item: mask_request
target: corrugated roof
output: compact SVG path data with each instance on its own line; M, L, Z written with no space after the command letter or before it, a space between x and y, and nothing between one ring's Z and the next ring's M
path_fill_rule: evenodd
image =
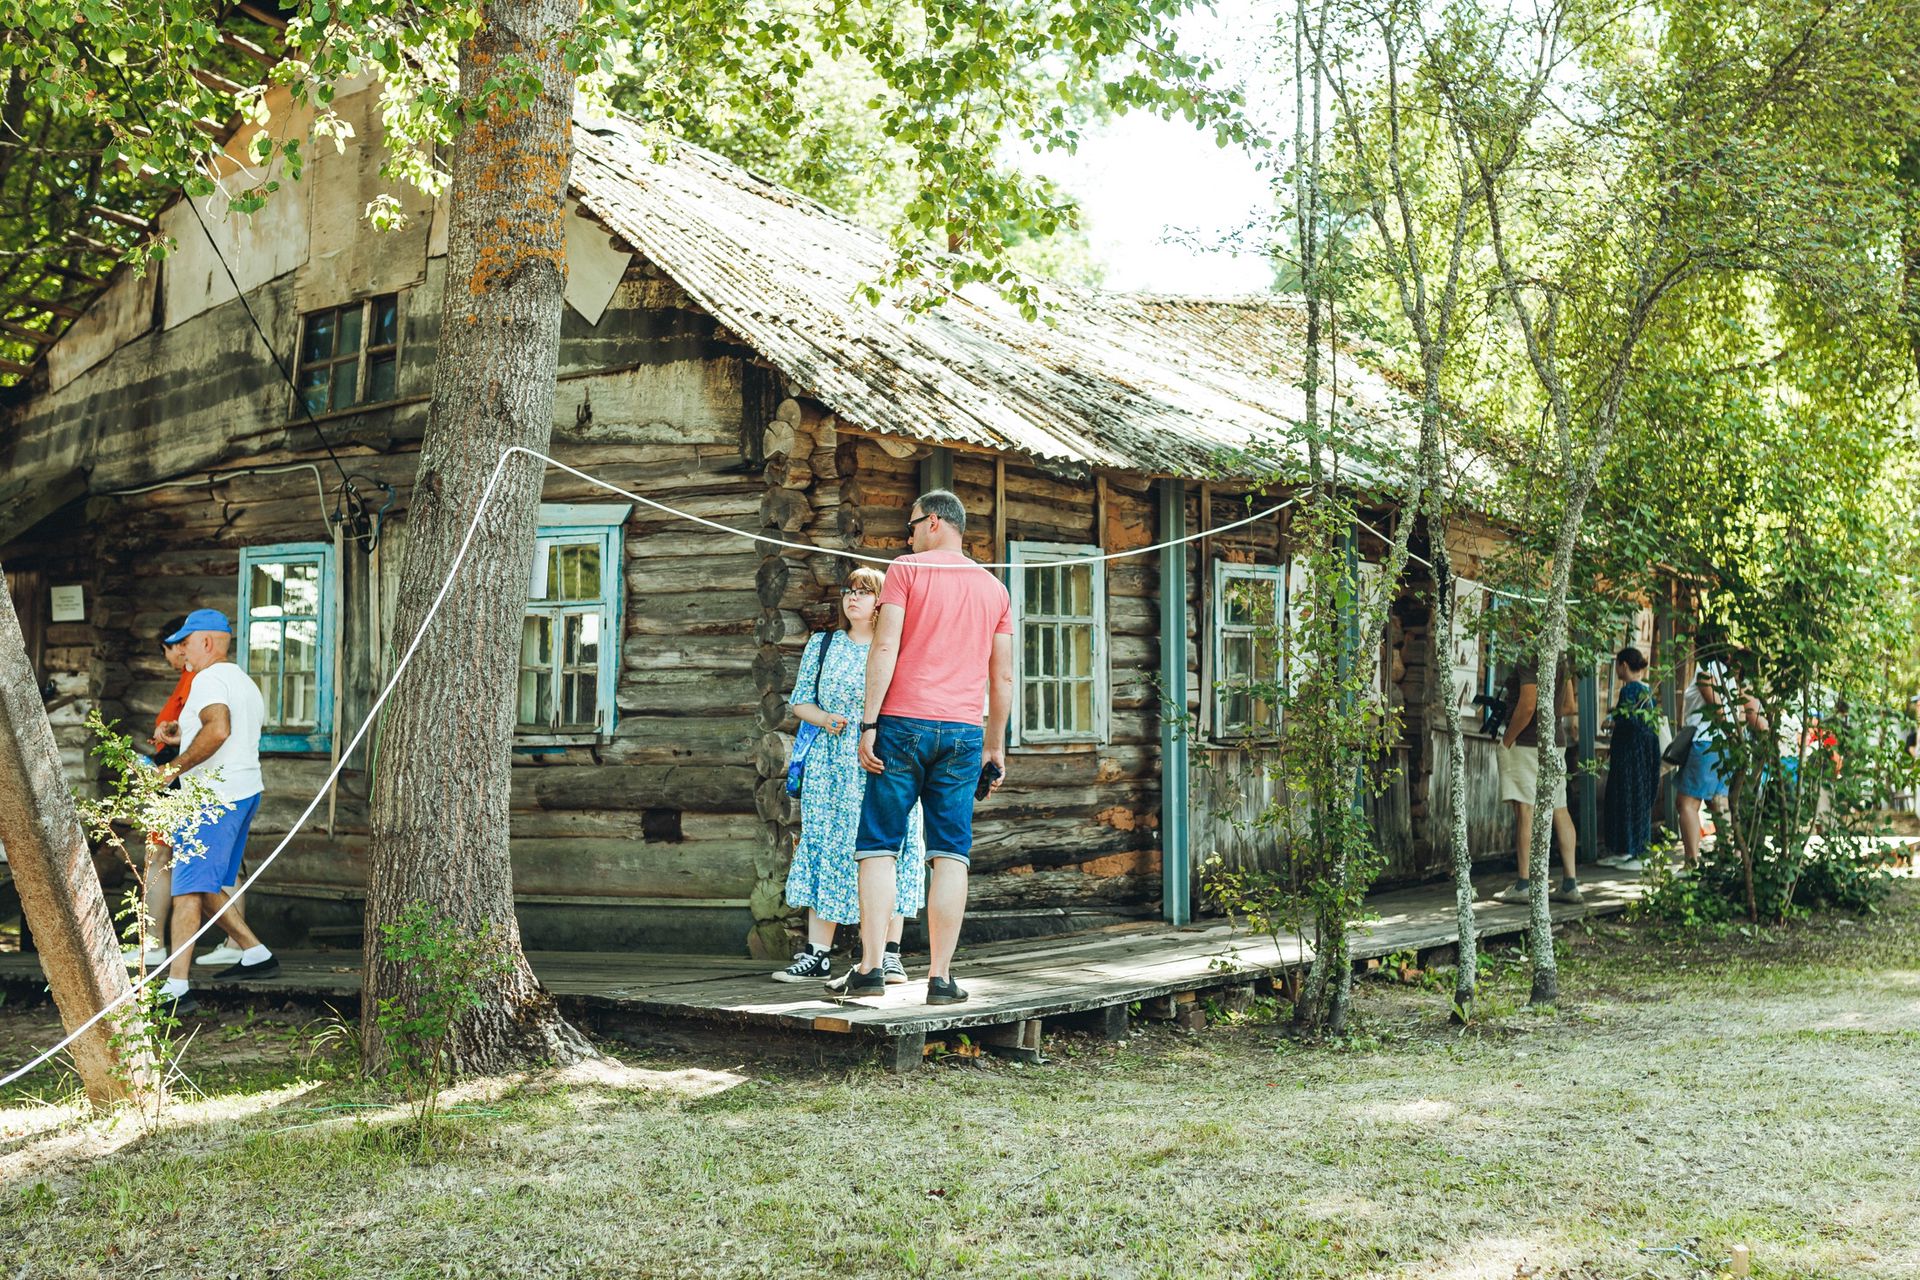
M1192 477L1266 471L1244 459L1267 451L1304 458L1293 428L1302 416L1303 309L1288 298L1197 299L1054 288L1046 321L1030 322L989 290L973 288L925 314L857 297L857 290L882 278L894 259L885 237L698 146L658 138L632 119L600 117L577 127L574 189L583 206L676 281L708 312L836 414L859 428L936 443L980 446L1091 466ZM1410 454L1417 435L1407 401L1376 365L1344 348L1328 351L1342 412L1343 467L1357 480L1382 478Z

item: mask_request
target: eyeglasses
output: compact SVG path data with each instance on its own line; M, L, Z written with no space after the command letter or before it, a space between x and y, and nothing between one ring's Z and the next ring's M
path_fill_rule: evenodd
M907 522L906 526L908 536L911 537L916 526L925 521L933 518L932 512L916 518L910 518Z
M860 587L849 586L842 588L840 593L843 599L858 597L872 597L874 593L868 589Z

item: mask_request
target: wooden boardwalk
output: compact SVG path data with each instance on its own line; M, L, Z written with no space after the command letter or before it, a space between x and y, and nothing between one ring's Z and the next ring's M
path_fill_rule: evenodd
M851 1037L881 1051L898 1070L918 1064L930 1040L972 1044L1038 1061L1042 1024L1063 1021L1110 1035L1124 1035L1131 1005L1150 1017L1189 1017L1203 994L1282 981L1311 958L1297 941L1274 942L1211 920L1180 928L1162 925L1118 926L1086 933L962 947L955 973L972 998L965 1004L937 1007L924 1005L924 981L916 980L868 1000L831 999L822 986L779 984L769 979L773 965L744 958L538 951L528 957L540 979L566 1006L601 1023L625 1014L708 1026ZM1437 885L1377 895L1368 902L1376 918L1353 932L1355 962L1408 952L1431 952L1457 943L1451 886ZM278 999L357 1000L360 957L352 951L281 952L281 976L264 982L220 983L195 976L200 991ZM1584 883L1585 905L1553 907L1556 923L1622 912L1641 893L1637 876L1600 870ZM1526 908L1494 904L1489 895L1508 881L1489 877L1478 886L1477 936L1496 937L1525 931ZM32 955L0 955L0 985L22 994L43 984Z

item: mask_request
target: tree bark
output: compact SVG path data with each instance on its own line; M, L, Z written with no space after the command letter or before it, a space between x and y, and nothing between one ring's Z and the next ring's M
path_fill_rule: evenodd
M529 458L509 462L462 565L446 610L429 629L388 707L373 804L362 1017L365 1065L384 1069L388 1053L376 1021L380 1000L415 996L411 977L382 956L382 930L414 902L426 902L470 931L491 930L510 955L504 974L485 983L483 1008L460 1017L452 1032L453 1066L463 1073L493 1073L539 1062L571 1062L594 1052L539 985L523 955L514 907L509 841L509 800L518 652L544 468ZM572 155L571 126L574 80L561 48L579 13L574 0L498 0L485 6L481 28L460 50L460 92L472 110L453 147L448 270L431 410L423 442L396 619L396 635L416 636L474 517L484 487L504 449L517 445L544 451L549 446L566 273L565 200ZM541 89L522 104L479 101L489 80L512 74L515 60L538 75Z
M121 959L110 915L39 692L10 593L0 589L0 837L45 974L64 1026L70 1032L129 991L129 978ZM138 1011L127 1008L101 1021L71 1045L70 1055L90 1101L98 1105L145 1097L153 1083L148 1064L128 1058L114 1042L117 1035L137 1029Z

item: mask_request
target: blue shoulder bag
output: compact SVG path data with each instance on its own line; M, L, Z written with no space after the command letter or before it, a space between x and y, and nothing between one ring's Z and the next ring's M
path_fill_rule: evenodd
M798 797L801 792L806 761L812 746L822 731L820 727L808 722L802 722L796 734L787 770L786 785L787 794ZM812 705L819 705L821 679L831 646L834 631L830 629L824 632L813 687Z

